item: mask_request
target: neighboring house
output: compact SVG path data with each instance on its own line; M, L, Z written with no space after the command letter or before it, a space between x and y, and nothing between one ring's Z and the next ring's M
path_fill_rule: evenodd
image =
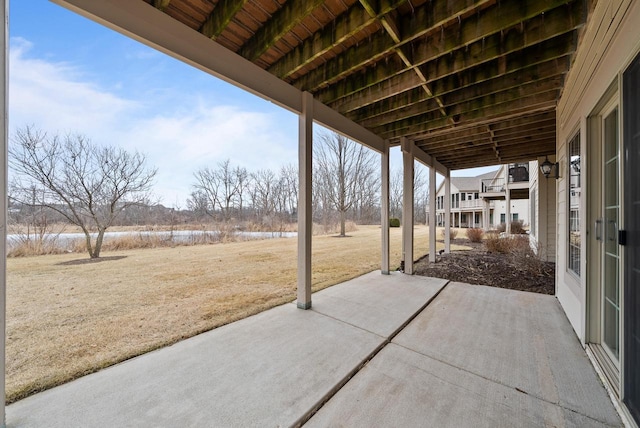
M492 229L507 223L507 218L528 224L530 216L529 201L529 164L508 164L502 166L497 170L474 177L451 177L451 201L450 210L452 227ZM439 186L436 193L436 221L438 226L445 226L445 194L444 181Z

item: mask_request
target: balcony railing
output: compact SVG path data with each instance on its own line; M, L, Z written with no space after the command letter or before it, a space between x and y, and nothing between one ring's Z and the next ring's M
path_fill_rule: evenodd
M460 209L478 208L482 208L484 205L483 206L483 201L480 199L476 199L474 200L470 200L460 201Z
M484 208L484 204L482 199L478 199L476 200L472 200L460 201L458 206L451 206L451 210L457 210L482 209ZM437 206L436 211L439 212L444 212L444 207ZM495 202L490 200L489 206L491 208L495 208ZM426 211L430 210L429 209L429 205L426 206Z
M485 179L481 180L481 193L486 193L505 192L505 180L502 178L496 178L492 179Z

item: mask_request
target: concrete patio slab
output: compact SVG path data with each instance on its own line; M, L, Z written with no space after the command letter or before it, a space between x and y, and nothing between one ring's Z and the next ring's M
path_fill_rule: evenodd
M454 283L450 283L442 293L409 325L394 339L395 343L429 357L509 387L520 390L529 395L551 403L556 403L563 408L612 425L621 423L595 371L555 297L533 293L514 291L491 287Z
M313 295L313 310L384 337L389 337L401 329L408 320L407 314L413 315L422 309L444 286L448 281L443 279L413 276L395 272L388 275L382 275L376 271L348 281L346 287L330 287Z
M290 426L302 421L349 378L366 361L390 340L386 332L395 332L418 312L445 285L444 281L409 277L398 274L383 277L378 271L314 294L314 310L302 311L290 303L131 360L15 403L7 407L7 427L194 426Z
M557 427L599 427L612 426L605 422L593 419L480 376L391 343L387 346L309 420L305 427L457 427Z

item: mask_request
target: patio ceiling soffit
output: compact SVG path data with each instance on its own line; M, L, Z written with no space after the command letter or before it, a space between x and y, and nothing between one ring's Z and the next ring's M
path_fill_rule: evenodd
M300 90L314 94L317 121L381 152L384 139L393 147L404 137L413 141L418 149L448 170L532 159L555 152L555 111L583 26L596 0L207 0L52 0L71 7L177 57L293 111L300 113ZM163 34L168 30L173 40Z

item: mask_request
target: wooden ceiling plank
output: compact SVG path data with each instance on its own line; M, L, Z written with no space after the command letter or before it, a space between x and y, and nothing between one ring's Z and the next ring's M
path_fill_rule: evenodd
M238 54L246 59L253 62L261 56L281 38L290 31L303 19L323 4L324 0L289 0L271 18L239 49Z
M457 85L458 77L451 77L434 82L432 86L440 98L443 106L449 106L455 103L467 101L486 95L517 88L536 90L535 83L546 84L552 80L559 88L562 84L566 67L554 60L550 63L543 66L536 65L511 72L501 76L494 76L490 79L463 86ZM418 114L431 98L415 89L387 99L368 108L345 114L356 122L362 122L363 126L374 126L375 122L385 123L400 117Z
M212 40L216 40L227 27L237 13L241 10L248 0L220 0L201 27L200 32Z
M505 137L500 137L494 134L493 137L487 132L478 133L474 135L469 135L464 139L433 141L428 140L424 143L415 143L422 148L427 152L436 155L440 153L462 148L472 150L487 145L493 144L494 141L499 142L500 145L509 145L543 136L545 138L555 138L555 126L533 134L532 135L531 130L524 130L520 133L515 133Z
M469 144L480 144L489 139L489 134L486 130L486 126L482 127L475 127L461 131L453 131L420 140L416 143L427 148L443 145L445 146L465 142ZM500 129L496 129L496 125L502 121L492 125L493 134L499 138L509 138L527 133L536 132L546 132L557 129L555 120L549 120L541 122L532 117L529 122L525 122L513 127Z
M478 95L473 95L463 90L459 93L454 93L450 98L446 96L442 97L444 104L450 115L455 115L489 106L501 104L521 99L524 95L532 97L538 94L545 94L551 91L560 91L562 81L560 77L552 77L539 81L535 81L495 92ZM377 116L373 119L357 120L364 127L374 129L387 125L393 126L413 118L422 118L427 114L441 110L439 106L429 108L424 108L428 100L422 103L384 115Z
M498 147L503 149L512 147L513 146L520 146L530 144L537 144L542 141L546 142L548 141L555 140L555 134L548 134L533 135L523 138L515 139L507 141L493 140L483 140L481 144L470 146L463 144L459 144L452 146L420 146L425 152L437 157L440 159L445 159L453 154L459 156L461 150L465 152L465 155L472 155L483 152L492 147Z
M162 11L165 11L168 7L171 1L172 0L153 0L153 6L158 9Z
M440 37L440 31L436 31L433 37L422 37L433 32L433 28L416 28L416 22L421 22L417 16L422 9L416 10L416 14L409 18L405 17L400 27L406 30L401 45L406 44L415 39L421 38L407 48L414 54L413 63L418 64L446 56L455 51L475 43L480 43L479 52L491 47L485 43L492 34L499 41L494 43L494 56L500 54L502 36L501 31L532 20L528 27L532 39L541 38L547 39L551 33L557 33L557 28L575 29L578 25L575 21L566 19L567 14L578 14L580 7L566 7L554 8L568 1L541 2L530 0L524 2L509 0L500 2L500 6L495 6L461 21L459 29L456 24L446 28L452 28L451 37ZM372 57L371 52L379 56L386 53L378 50L371 51L364 58L352 47L339 56L294 82L294 86L314 93L360 69L370 62L367 58ZM373 45L390 50L401 46L385 44L374 38L388 39L385 33L381 32L373 36L371 41ZM333 100L348 95L338 93L333 95ZM315 96L326 104L332 100ZM545 12L544 20L540 15Z
M439 138L446 138L450 135L462 135L462 133L468 133L465 135L471 135L474 130L483 128L486 133L486 125L491 125L493 129L508 127L516 127L525 124L544 121L550 119L555 119L555 109L551 108L546 108L542 109L533 109L528 112L521 112L513 113L484 121L456 125L454 128L450 126L439 129L433 129L424 133L417 133L412 135L412 139L417 142Z
M375 34L366 43L349 48L339 57L331 60L322 66L292 83L298 88L314 92L319 88L336 81L371 62L370 58L377 58L387 56L391 50L396 49L416 38L438 29L450 21L469 12L480 6L479 4L468 6L467 1L457 0L451 4L450 0L434 0L416 9L412 17L402 17L397 27L401 28L406 31L399 43L390 40L386 31L381 31ZM494 0L483 0L482 4L492 2ZM417 21L420 25L416 26Z
M526 114L527 112L545 109L554 109L557 101L557 91L550 91L548 93L522 97L512 101L495 105L481 105L480 108L474 109L468 108L471 106L459 106L454 113L460 116L458 120L471 124L477 120L485 123L489 123L502 116L507 116L511 114ZM386 139L398 138L401 136L407 136L407 138L416 139L412 134L425 134L431 129L437 129L442 127L446 127L448 122L444 121L437 115L430 113L422 116L413 117L405 120L375 128L367 128L376 134Z
M280 78L286 79L306 66L315 60L324 56L337 45L341 44L372 24L375 20L364 10L358 6L353 6L345 13L336 18L332 25L327 26L310 37L306 39L274 64L268 68L268 71Z
M559 36L525 48L507 53L503 56L485 51L480 55L465 59L429 62L421 66L425 75L432 77L429 82L444 80L441 84L444 88L437 90L445 91L448 86L468 86L493 77L517 72L534 66L545 67L557 67L567 70L569 56L575 49L574 36L570 33L564 33ZM344 113L349 112L381 102L394 95L387 94L383 89L389 86L395 87L395 96L418 87L414 79L408 79L408 73L397 75L381 83L368 87L363 91L354 92L350 95L328 105ZM319 94L318 99L322 101L323 97Z

